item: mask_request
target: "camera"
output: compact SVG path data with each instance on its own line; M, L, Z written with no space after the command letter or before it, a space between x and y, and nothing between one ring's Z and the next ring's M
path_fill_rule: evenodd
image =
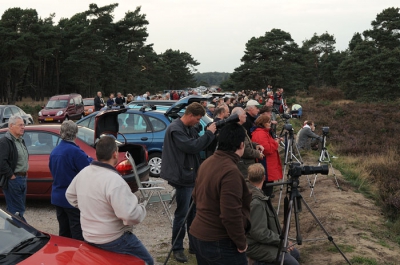
M227 118L223 120L218 120L220 121L215 122L216 128L218 129L222 128L225 124L230 123L232 123L239 122L239 118L238 114L234 114L232 115ZM211 123L212 125L212 122L208 124L207 123L207 128Z
M290 166L288 173L288 175L292 177L292 178L296 178L302 175L306 175L317 174L319 173L323 175L328 175L329 170L328 165L314 166L300 166L300 163L292 163Z
M292 118L292 115L291 114L284 113L280 115L282 116L281 117L284 119L288 119Z
M284 130L291 131L293 130L293 128L291 124L285 124L284 126Z
M329 127L323 127L322 129L323 135L328 135L329 131Z

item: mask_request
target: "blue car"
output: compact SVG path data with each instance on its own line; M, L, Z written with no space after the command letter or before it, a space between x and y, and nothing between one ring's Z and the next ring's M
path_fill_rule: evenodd
M150 167L150 176L159 178L161 170L161 157L165 133L168 125L175 119L183 115L185 107L193 102L199 102L208 99L202 96L189 96L178 101L173 105L167 108L158 109L150 106L146 107L147 106L129 108L129 104L126 108L126 111L118 114L119 130L122 135L118 135L118 140L122 142L132 143L145 145L148 151L149 157L148 163ZM98 113L93 113L76 122L78 125L94 129L94 118ZM207 124L213 121L211 118L206 115L201 120L199 125L199 135L203 135Z

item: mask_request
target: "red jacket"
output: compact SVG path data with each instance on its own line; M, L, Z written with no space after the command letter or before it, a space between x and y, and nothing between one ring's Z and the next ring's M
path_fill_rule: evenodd
M268 181L273 181L282 179L283 175L281 161L278 150L279 145L270 135L268 130L264 128L256 128L252 135L252 142L256 142L264 147L264 151L263 153L266 159L267 168L266 169L267 177L266 175Z

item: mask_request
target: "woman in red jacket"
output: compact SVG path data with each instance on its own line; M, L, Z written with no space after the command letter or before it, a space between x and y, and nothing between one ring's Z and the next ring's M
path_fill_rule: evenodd
M278 152L279 142L282 140L279 138L273 139L269 132L271 127L271 118L265 115L260 115L255 122L256 128L252 134L252 141L258 143L264 147L263 155L264 153L264 158L258 161L265 166L266 177L264 183L271 183L277 180L279 180L283 177L281 160ZM266 196L271 196L273 192L273 186L267 187L263 186L263 190Z

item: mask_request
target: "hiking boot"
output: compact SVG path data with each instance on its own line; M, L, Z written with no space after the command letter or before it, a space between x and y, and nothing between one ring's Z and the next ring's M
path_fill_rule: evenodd
M177 261L183 263L188 262L188 259L186 255L185 256L183 250L182 250L180 251L173 252L173 255L176 260Z

